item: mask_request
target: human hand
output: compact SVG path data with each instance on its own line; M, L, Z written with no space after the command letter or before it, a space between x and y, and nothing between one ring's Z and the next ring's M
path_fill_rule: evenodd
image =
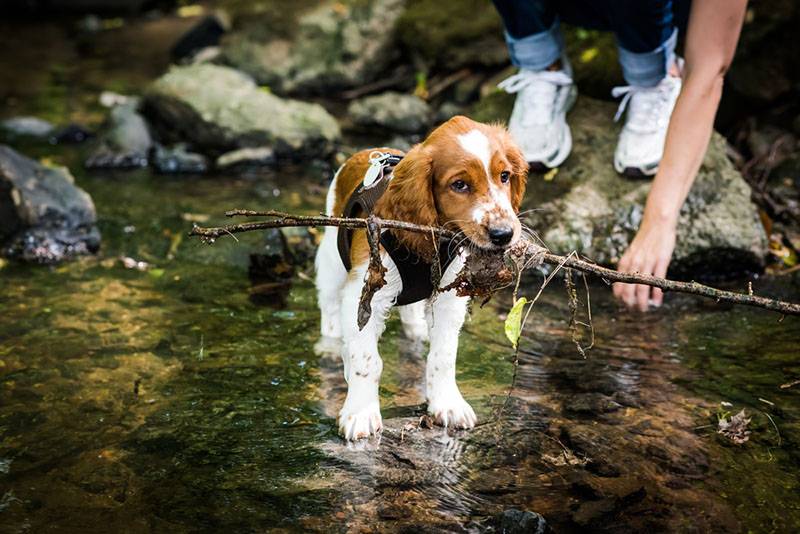
M645 218L632 242L618 263L618 271L628 273L636 273L664 277L670 263L676 240L675 224L664 222L649 223ZM647 311L650 305L657 307L663 303L663 293L661 289L639 284L614 283L613 288L614 296L625 303L630 308L635 308L641 311Z

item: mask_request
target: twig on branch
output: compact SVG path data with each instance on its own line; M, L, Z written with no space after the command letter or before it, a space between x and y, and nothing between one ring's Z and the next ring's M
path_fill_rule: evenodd
M386 285L385 276L387 270L383 265L381 259L379 246L380 242L380 226L373 215L367 219L367 231L366 233L369 246L369 263L366 277L359 303L358 312L358 326L361 331L368 322L372 312L371 303L372 298L379 289Z
M565 256L544 252L542 261L550 265L566 267L598 276L606 281L647 285L669 291L692 294L714 299L718 302L725 302L761 308L787 315L800 315L800 304L776 300L749 294L717 289L695 282L681 282L639 273L623 273L582 260L572 254ZM301 216L275 211L232 210L225 214L229 216L263 216L275 218L270 220L207 228L195 226L188 235L200 237L204 242L211 242L220 237L243 232L273 228L307 226L315 227L326 226L350 228L367 228L370 220L382 228L437 235L441 237L454 237L454 232L442 228L415 224L402 221L382 219L376 217L371 219L318 216ZM537 244L525 242L528 248L542 249Z

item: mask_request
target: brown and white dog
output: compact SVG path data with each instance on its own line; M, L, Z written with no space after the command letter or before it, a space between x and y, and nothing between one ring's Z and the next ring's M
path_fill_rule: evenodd
M517 214L525 189L528 166L521 152L503 127L478 123L458 115L433 131L425 141L413 147L397 165L387 190L373 209L377 217L450 228L461 235L458 256L443 273L440 288L450 284L462 268L470 248L503 249L519 239L521 227ZM361 331L357 325L357 311L368 262L368 245L364 231L354 231L350 252L352 268L347 272L340 258L337 243L337 228L329 227L325 231L316 259L316 281L321 318L321 338L315 347L318 353L341 351L348 391L338 419L340 433L349 440L368 437L382 429L379 401L379 383L383 365L378 350L378 342L388 315L402 289L402 281L397 267L390 256L382 251L387 284L373 296L371 319ZM426 301L399 307L401 320L407 337L430 340L425 376L427 410L438 424L463 429L475 427L476 415L461 394L455 380L455 367L459 333L464 321L468 300L451 290L434 294ZM352 193L364 179L373 149L354 154L337 172L329 189L326 209L328 215L339 216ZM397 231L396 239L422 259L433 260L437 249L430 235ZM394 154L403 154L396 150L376 149Z

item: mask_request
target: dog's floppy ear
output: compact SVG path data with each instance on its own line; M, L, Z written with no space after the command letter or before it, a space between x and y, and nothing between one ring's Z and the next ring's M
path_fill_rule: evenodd
M511 192L511 201L513 209L518 212L525 193L529 166L522 152L513 140L508 132L504 128L503 145L505 155L512 167Z
M433 165L432 158L425 146L419 143L413 147L397 165L387 191L376 206L375 212L381 217L410 222L421 225L437 226L439 221L433 191ZM423 258L430 259L435 250L430 236L418 233L397 231L396 235L401 242Z

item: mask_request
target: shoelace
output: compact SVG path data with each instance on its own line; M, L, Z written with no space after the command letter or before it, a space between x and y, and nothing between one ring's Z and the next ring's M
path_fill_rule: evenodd
M614 118L615 122L619 120L630 103L629 124L634 127L652 127L661 112L661 106L669 102L669 95L672 88L670 83L666 80L653 87L625 86L620 86L612 88L612 97L617 98L622 97Z
M540 121L547 122L552 112L556 90L560 86L572 85L573 81L571 77L563 71L531 71L523 70L499 83L497 87L511 94L527 90L520 95L531 109L530 113L526 113L527 121L536 123Z
M512 94L516 93L537 82L547 82L556 86L567 85L571 85L573 82L572 78L563 71L551 71L547 70L541 71L530 71L524 70L511 76L498 84L498 88Z

